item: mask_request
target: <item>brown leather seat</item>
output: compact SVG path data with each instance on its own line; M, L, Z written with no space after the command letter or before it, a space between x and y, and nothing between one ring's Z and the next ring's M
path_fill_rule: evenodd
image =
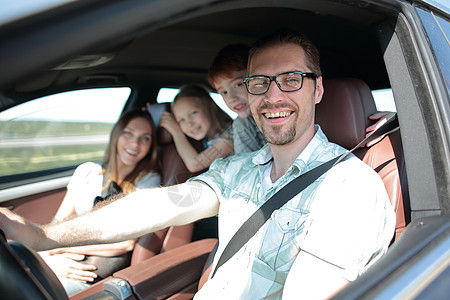
M352 148L364 139L366 133L365 129L374 122L369 120L369 116L376 112L374 100L370 88L361 80L353 78L341 78L324 80L324 94L321 102L316 107L316 122L320 125L330 141L334 142L348 149ZM381 141L369 148L365 147L355 150L355 154L378 173L383 181L397 216L395 239L397 239L410 220L409 199L406 178L406 172L403 151L399 131L388 135Z
M162 180L161 185L167 186L184 182L195 174L188 171L184 163L178 153L175 146L171 135L163 128L159 126L161 116L164 111L170 111L170 107L169 103L158 103L150 105L149 111L154 121L158 131L159 159L160 159ZM194 229L194 224L188 224L183 226L175 226L163 229L154 233L150 233L140 237L134 248L131 260L131 265L137 264L146 259L155 255L191 242ZM201 147L200 143L194 147Z

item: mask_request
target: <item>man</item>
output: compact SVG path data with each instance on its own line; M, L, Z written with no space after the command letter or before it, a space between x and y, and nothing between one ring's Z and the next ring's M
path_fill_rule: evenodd
M207 172L184 184L166 188L139 191L92 213L64 223L39 227L33 225L23 226L26 221L6 210L1 210L12 222L0 214L0 227L5 229L8 237L23 242L36 249L50 248L83 243L113 242L133 238L172 225L179 225L219 214L219 245L214 265L227 244L242 223L273 194L299 175L343 153L345 149L328 142L320 128L314 125L315 104L319 103L323 94L323 89L318 50L304 37L288 31L279 31L258 41L250 53L246 82L252 114L268 144L258 151L215 161ZM337 165L274 213L262 228L227 262L219 268L217 272L195 296L200 299L238 299L281 298L284 287L287 297L294 295L319 298L330 296L361 273L385 252L394 232L395 216L381 180L375 172L355 157L352 156ZM120 216L121 222L114 221Z

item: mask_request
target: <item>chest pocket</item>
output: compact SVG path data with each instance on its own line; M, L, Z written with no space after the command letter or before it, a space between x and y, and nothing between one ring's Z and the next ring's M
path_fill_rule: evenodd
M303 231L303 226L309 215L309 211L305 211L297 209L283 207L273 213L267 224L266 230L261 240L261 247L258 252L257 259L260 264L265 266L276 272L287 273L289 270L299 251L301 242L300 242Z
M292 233L296 231L301 227L302 227L304 223L309 215L309 211L305 211L296 209L282 207L274 212L271 217L279 231L284 234L288 233Z

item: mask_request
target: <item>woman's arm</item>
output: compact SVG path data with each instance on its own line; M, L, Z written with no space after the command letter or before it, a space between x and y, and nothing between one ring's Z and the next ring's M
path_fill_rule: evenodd
M186 136L181 130L177 122L170 113L164 112L161 121L161 126L167 129L173 138L177 151L190 172L195 172L203 170L209 167L215 159L225 157L234 152L232 143L224 139L220 139L210 147L199 153L191 144Z
M37 253L39 253L46 263L52 270L56 275L85 283L94 281L98 276L94 271L98 268L95 265L85 264L81 262L85 259L84 255L70 253L52 254L48 251L42 251Z
M76 208L80 202L88 208L92 206L97 190L100 191L102 182L102 176L99 175L101 171L101 166L92 162L86 162L77 167L68 184L66 194L56 214L53 219L53 222L62 220L77 214Z
M69 189L67 189L65 196L53 219L53 221L60 220L62 220L70 216L75 215L75 207L74 202L75 196L73 191Z

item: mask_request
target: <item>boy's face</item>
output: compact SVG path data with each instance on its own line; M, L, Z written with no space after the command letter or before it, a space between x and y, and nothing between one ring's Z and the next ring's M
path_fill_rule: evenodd
M232 77L219 77L215 82L215 87L217 91L223 98L228 107L233 111L237 113L240 118L246 118L250 116L250 110L248 102L248 94L244 84L243 83L243 79L246 74L246 70L232 72Z

